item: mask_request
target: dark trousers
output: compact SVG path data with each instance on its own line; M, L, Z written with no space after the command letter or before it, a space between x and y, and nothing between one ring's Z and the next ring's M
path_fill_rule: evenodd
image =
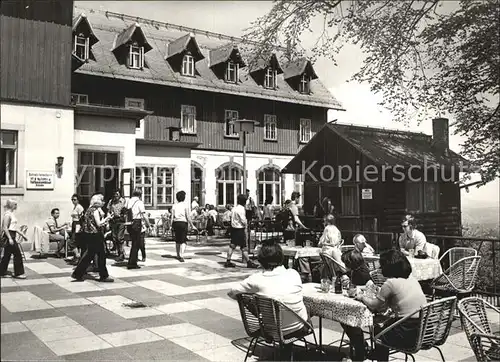
M141 232L140 237L140 243L139 248L141 252L142 257L143 261L146 257L145 244L145 232Z
M131 247L128 262L128 266L137 266L138 256L138 252L140 248L141 242L141 228L142 224L141 220L133 220L133 224L128 227L128 232L130 236L131 242Z
M110 227L112 232L113 242L117 250L118 254L119 257L124 256L124 250L123 246L124 242L125 226L123 223L116 221L112 221L114 222L110 223Z
M366 355L364 336L362 329L357 327L354 327L341 323L341 325L349 339L350 343L351 351L351 356L354 361L361 361L365 360L365 353Z
M17 235L15 231L10 231L11 236L15 243L12 245L7 241L6 246L5 244L3 256L0 262L0 275L5 275L7 271L9 263L10 263L11 255L13 255L14 271L15 276L23 275L25 273L22 256L19 245L15 242Z
M409 349L415 345L418 336L420 324L420 320L418 319L411 318L400 324L381 336L381 341L390 346ZM388 361L390 349L384 346L377 344L374 351L374 357L379 361ZM399 319L395 318L386 323L385 321L384 325L375 324L374 329L375 334L377 334Z
M92 234L86 233L85 236L87 249L86 249L73 273L76 278L82 278L86 272L92 260L97 256L97 261L99 272L100 278L103 279L107 278L109 275L106 266L106 254L104 242L104 239L101 233Z

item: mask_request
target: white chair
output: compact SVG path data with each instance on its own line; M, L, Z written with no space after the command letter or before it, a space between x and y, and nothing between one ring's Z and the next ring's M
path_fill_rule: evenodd
M440 248L437 245L427 242L424 247L423 250L427 255L433 259L439 259Z
M451 266L461 259L468 257L473 257L477 256L477 250L473 249L474 248L462 247L454 247L449 249L439 258L441 265L445 259L448 258L448 267Z

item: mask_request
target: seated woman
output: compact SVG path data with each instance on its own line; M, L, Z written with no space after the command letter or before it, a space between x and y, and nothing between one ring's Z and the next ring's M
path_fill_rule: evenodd
M341 240L341 234L339 230L335 225L335 218L333 214L329 214L325 216L324 221L325 228L323 233L319 240L318 247L322 247L322 253L326 254L330 256L337 262L337 266L341 268L340 272L345 272L345 266L341 258L342 254L341 247L342 238Z
M366 238L361 234L356 234L353 239L353 246L354 244L356 250L365 255L373 255L375 252L373 248L368 244Z
M260 273L253 274L243 281L228 293L229 297L236 299L236 296L241 293L253 293L280 301L286 306L296 313L304 320L308 320L308 316L306 308L303 302L302 287L301 279L297 271L290 269L286 269L283 265L283 252L281 247L278 243L270 242L264 242L259 251L258 260L265 270ZM299 322L296 317L287 311L283 311L282 317L283 333L285 335L295 332L303 328L303 323Z
M380 264L382 273L387 279L375 297L371 297L364 295L359 295L356 297L373 311L383 311L390 307L395 314L395 316L385 323L383 327L375 326L375 335L383 329L402 318L409 315L427 303L426 298L419 283L415 278L411 276L412 270L410 263L404 254L398 250L390 250L383 253L380 258ZM394 346L409 347L413 346L416 340L419 326L419 321L418 317L411 318L395 327L381 337L382 342ZM389 348L377 344L375 350L371 358L380 361L388 361L389 353Z
M400 249L405 255L409 255L409 251L413 250L415 255L421 250L423 251L427 241L425 236L423 233L416 229L417 226L415 218L411 215L406 215L403 219L401 225L404 233L400 235L399 242Z
M341 260L346 265L347 273L350 277L351 283L357 286L364 286L367 282L371 280L370 273L361 253L357 250L351 250L342 254ZM341 324L350 341L351 351L351 358L355 361L361 361L365 360L367 345L364 340L364 337L362 329L357 327L353 327L345 324Z

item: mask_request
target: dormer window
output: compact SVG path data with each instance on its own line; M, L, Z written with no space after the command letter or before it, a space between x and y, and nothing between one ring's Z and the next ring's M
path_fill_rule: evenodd
M275 89L277 85L276 79L277 81L277 71L276 69L272 67L267 67L269 68L266 68L264 83L264 88Z
M85 61L89 59L89 47L90 49L89 42L89 37L87 37L83 34L81 33L77 35L74 35L74 47L73 51L76 56L81 59Z
M302 74L299 85L299 92L303 94L309 94L310 92L310 83L311 77L305 74Z
M195 71L194 73L195 68L194 59L192 55L188 53L184 55L182 63L182 75L189 76L195 76Z
M238 81L239 64L236 63L232 61L228 61L227 64L226 70L226 74L225 78L226 82L237 83Z
M134 69L142 69L144 66L144 47L140 46L135 42L129 46L129 48L128 67Z

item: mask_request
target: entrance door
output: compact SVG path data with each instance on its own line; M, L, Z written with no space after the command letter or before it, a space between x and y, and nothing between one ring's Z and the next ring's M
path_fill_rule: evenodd
M203 191L203 172L202 168L197 165L198 164L192 162L191 165L191 198L194 199L197 195L199 202L200 205L204 205L205 199L204 201L202 189Z
M83 151L79 151L78 158L78 177L77 192L81 198L82 206L88 207L92 195L98 192L103 193L106 201L112 198L114 192L118 189L119 171L118 163L119 159L119 152L105 152Z

